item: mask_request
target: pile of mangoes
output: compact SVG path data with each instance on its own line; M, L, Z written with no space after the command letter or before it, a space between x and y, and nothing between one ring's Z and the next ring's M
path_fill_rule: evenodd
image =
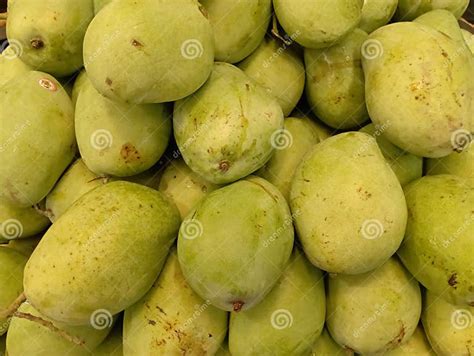
M458 20L469 5L465 0L10 0L5 18L7 35L0 58L0 355L17 356L292 355L474 355L474 143L474 35L460 28Z

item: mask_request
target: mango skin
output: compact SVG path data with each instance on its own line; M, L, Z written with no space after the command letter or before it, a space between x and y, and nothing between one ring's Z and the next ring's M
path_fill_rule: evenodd
M203 199L184 221L180 229L178 240L178 256L183 273L187 281L197 294L218 308L229 311L236 310L247 310L258 304L276 283L286 267L293 247L294 233L289 209L283 197L276 188L261 178L251 177L212 192ZM204 256L201 251L208 251Z
M33 69L18 58L19 52L21 49L17 46L8 46L0 55L0 88L7 83L12 79L27 72Z
M424 356L436 356L436 354L434 353L422 327L419 325L415 330L411 337L407 341L396 348L389 351L383 355L390 356L407 356L411 355Z
M427 290L425 297L422 319L423 325L430 343L437 355L442 356L459 355L468 356L474 352L474 346L472 342L474 335L474 324L471 322L474 314L474 307L463 307L454 305L447 302L441 298Z
M426 174L430 175L449 174L467 178L474 178L474 144L471 144L461 152L454 152L445 157L435 159L435 158L426 160Z
M199 0L206 10L214 32L215 57L216 61L221 61L231 63L236 63L242 60L252 53L259 45L264 37L272 15L272 4L271 0L241 0L237 1L231 0Z
M105 309L113 315L118 313L133 304L147 292L161 269L169 248L175 239L180 220L177 208L158 192L150 188L127 182L118 181L104 185L93 190L74 203L53 225L44 236L30 258L25 268L24 287L27 298L34 307L43 314L52 319L73 325L86 325L94 311Z
M77 99L82 88L89 80L87 76L87 74L85 70L83 68L77 76L74 82L73 87L71 98L74 106L75 108L77 101Z
M15 239L31 237L43 231L48 227L50 223L48 218L38 213L34 207L20 208L13 206L8 203L0 203L0 239L12 240ZM2 227L3 223L7 224Z
M88 26L94 15L92 0L46 0L39 2L35 0L13 0L8 2L7 38L18 41L23 50L20 59L36 70L46 72L58 77L63 77L73 73L82 67L83 40Z
M469 0L398 0L398 7L394 18L398 21L410 21L423 14L432 10L437 9L445 9L453 13L456 18L460 18L468 6Z
M397 347L409 339L417 327L421 312L421 293L418 284L397 259L392 258L372 272L355 276L343 275L330 275L328 283L327 304L327 324L329 331L336 342L361 354L383 353Z
M211 183L220 184L233 182L250 174L263 166L270 158L274 151L273 138L283 126L283 113L275 98L268 94L264 88L258 85L235 66L225 63L216 63L210 78L204 86L193 95L181 101L175 102L173 121L174 135L178 146L187 165L195 172Z
M398 0L365 0L362 10L362 15L360 23L359 22L358 27L368 33L370 33L376 29L388 23L395 13L398 4Z
M395 175L386 162L373 137L361 132L348 132L331 137L317 144L304 158L295 172L290 193L290 206L295 219L295 226L306 254L311 262L319 268L332 273L357 274L372 270L386 262L397 250L403 238L407 217L407 210L402 189Z
M224 340L227 333L227 313L210 305L208 301L201 299L190 287L183 276L175 250L173 248L158 279L148 293L137 303L125 311L124 324L124 356L141 355L181 355L185 349L186 355L214 355Z
M460 305L474 305L474 271L471 265L474 242L472 238L474 231L474 212L472 208L472 202L474 198L474 186L473 182L461 177L449 175L427 176L413 182L405 188L405 192L409 215L405 238L398 252L399 257L410 272L429 290L452 303Z
M450 11L442 9L436 9L423 14L415 19L413 22L420 23L431 27L437 30L450 37L454 40L460 42L461 45L465 45L464 38L463 38L459 24L456 18Z
M23 278L23 270L28 258L20 253L14 250L4 246L0 246L0 282L2 286L0 290L0 310L3 310L9 307L23 291L23 286L22 282ZM9 320L0 318L0 336L6 333L9 325Z
M472 131L472 98L474 91L474 82L464 80L472 75L472 56L464 45L428 26L414 23L396 23L382 27L372 33L362 50L362 60L366 83L366 103L372 121L377 125L387 125L385 135L395 145L415 155L433 158L446 156L453 151L452 136L459 130Z
M229 347L232 355L307 355L311 350L313 344L322 332L324 326L326 310L324 284L324 278L322 273L308 262L302 253L295 249L285 270L279 281L261 303L249 310L237 313L231 313L229 328Z
M167 104L154 104L138 105L115 102L102 96L92 85L90 81L85 81L77 99L75 115L75 128L79 150L86 166L93 172L99 175L108 175L120 177L125 177L139 174L152 167L160 158L166 149L171 133L171 110Z
M138 104L170 102L186 97L196 91L207 79L212 69L214 55L213 32L210 24L197 0L143 0L139 2L128 0L115 0L99 12L88 27L84 40L84 62L87 73L95 88L103 95L114 100ZM140 71L128 70L133 67L145 69Z
M29 258L41 239L42 235L41 234L36 236L28 238L22 239L11 240L5 247L11 248L12 249L28 257Z
M353 356L354 352L350 349L344 348L339 345L334 341L329 333L325 327L321 334L317 339L313 346L312 352L312 356Z
M40 317L44 320L52 322L57 328L66 332L70 335L78 338L85 342L84 346L78 346L37 323L32 321L13 317L11 323L7 336L7 349L8 355L13 356L33 355L38 356L61 356L65 355L78 356L86 356L105 339L111 328L104 328L103 330L95 329L92 325L80 326L71 326L56 322L46 317L33 308L29 303L23 303L20 307L18 311Z
M464 39L472 54L474 55L474 34L466 30L462 29L461 28L461 32Z
M93 0L94 6L94 13L97 14L100 10L111 2L113 1L111 0Z
M0 192L0 201L6 202L19 207L28 207L38 203L46 196L72 159L76 151L73 118L74 114L71 100L56 79L45 73L31 71L17 77L1 88L0 103L0 119L2 126L0 133L0 184L2 188ZM44 87L50 85L49 89Z
M306 85L306 95L309 103L315 115L322 121L333 128L342 129L347 129L356 127L368 120L368 115L365 103L365 86L364 75L361 64L361 47L367 38L367 33L359 29L355 29L336 45L326 49L305 49L304 54L307 80Z
M114 327L105 340L97 347L92 351L92 356L123 356L123 351L122 328L122 322L116 323Z

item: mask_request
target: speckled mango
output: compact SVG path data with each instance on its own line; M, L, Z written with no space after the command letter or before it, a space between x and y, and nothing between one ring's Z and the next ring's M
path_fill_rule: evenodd
M423 14L432 10L437 9L445 9L451 12L458 18L462 15L468 6L470 0L402 0L398 0L398 7L396 12L395 17L397 21L410 21Z
M105 309L113 316L139 300L150 288L160 271L169 249L176 236L180 221L178 209L158 192L150 188L133 183L117 181L98 187L85 195L73 204L49 229L33 253L25 268L24 285L26 295L30 303L43 314L52 319L73 325L86 325L95 311Z
M348 348L344 348L336 343L332 338L325 327L320 337L319 336L313 346L312 352L312 356L353 356L354 352Z
M435 356L436 354L434 353L422 327L419 325L415 330L411 337L405 342L394 349L393 349L383 354L386 356L409 356L413 355L420 356Z
M430 175L449 174L467 178L474 178L474 145L472 143L460 152L454 152L445 157L434 159L426 159L426 174Z
M19 238L25 238L33 236L45 230L49 226L49 222L48 218L38 212L34 207L20 208L13 206L8 203L0 203L0 239L13 240Z
M364 0L364 4L363 4L361 21L358 25L358 27L368 33L370 33L376 29L388 23L393 16L397 8L398 0Z

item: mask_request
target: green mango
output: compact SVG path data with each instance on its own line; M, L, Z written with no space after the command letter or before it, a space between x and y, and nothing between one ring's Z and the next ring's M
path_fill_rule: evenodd
M362 48L362 60L366 83L366 102L371 119L377 125L386 127L384 134L393 144L415 155L433 158L446 156L458 147L452 143L457 134L472 131L472 98L474 94L474 82L466 80L473 74L472 56L465 45L424 24L403 22L382 27L372 33Z
M382 153L399 180L401 185L403 186L416 179L421 178L423 170L423 159L401 149L390 142L384 135L385 127L377 127L371 123L358 130L369 134L375 138Z
M215 355L218 356L232 356L230 352L228 347L228 343L226 339L222 345L221 345L219 349L216 353Z
M94 11L96 15L100 10L111 2L113 1L111 0L94 0Z
M353 356L354 352L348 348L344 348L339 345L333 340L331 336L328 332L326 328L324 328L321 336L317 338L316 342L314 343L312 352L312 356Z
M43 314L52 319L73 325L84 325L94 318L99 311L104 311L111 315L117 314L137 301L148 291L159 273L169 249L175 238L179 225L179 213L176 207L157 191L137 184L118 181L101 186L86 194L73 204L52 226L44 236L30 258L25 268L24 285L26 295L30 303Z
M206 181L188 167L182 159L178 159L170 162L163 174L159 187L159 191L161 192L173 201L179 209L181 216L184 219L196 204L209 193L219 188L219 186Z
M202 299L195 293L187 283L181 271L176 252L173 248L159 277L149 292L138 302L125 311L124 324L124 356L141 355L182 355L184 351L188 355L214 355L219 348L227 333L227 313L212 306L209 302Z
M410 21L423 14L432 10L437 9L445 9L453 13L456 18L460 18L468 6L470 0L398 0L398 7L394 18L398 21Z
M36 247L40 241L42 237L42 235L38 235L38 236L22 239L11 240L6 247L13 249L19 252L28 257L30 257Z
M474 34L466 30L462 29L461 28L461 32L464 39L472 54L474 55Z
M178 239L178 255L183 273L190 285L198 295L220 309L237 312L249 309L261 302L278 280L286 267L292 251L294 235L292 220L288 206L278 189L263 179L256 177L250 177L212 192L199 202L182 223Z
M256 173L278 188L287 201L289 201L291 183L297 167L302 160L305 154L316 144L329 137L330 133L324 126L307 117L300 118L292 117L284 120L284 130L279 142L280 144L270 160Z
M25 238L33 236L43 231L48 227L50 223L48 218L41 214L33 207L21 208L11 205L10 203L0 202L0 238L3 238L7 240L12 240L20 238Z
M26 302L22 304L18 310L19 312L31 315L52 323L56 328L83 342L83 345L78 345L67 339L58 333L51 330L36 321L20 318L14 316L11 321L7 336L7 351L9 356L22 356L26 355L45 356L86 356L105 339L110 330L110 327L100 328L95 328L91 325L81 326L71 326L61 323L56 322L46 317L37 311L33 306Z
M97 347L92 351L92 356L123 356L123 349L122 326L122 322L118 322L120 323L116 323L114 327L105 340Z
M362 15L360 23L359 22L358 27L368 33L370 33L380 27L388 23L393 16L397 8L398 0L364 0L362 11Z
M263 166L270 158L274 151L275 141L280 134L283 126L283 113L276 100L262 87L258 85L235 66L225 63L216 63L210 78L206 84L195 94L175 104L173 120L174 135L179 148L187 165L195 172L211 183L220 184L233 182L250 174Z
M4 246L0 246L0 284L2 287L0 290L0 311L7 309L17 298L23 291L23 270L28 258L20 253ZM4 334L7 330L9 325L9 320L0 317L0 336Z
M474 270L472 266L472 252L474 248L474 241L472 237L474 233L474 212L472 205L474 198L474 182L461 177L446 175L427 176L413 182L405 188L408 210L408 221L405 238L398 254L409 271L429 290L439 295L454 304L474 306Z
M397 250L403 238L407 217L407 212L404 195L396 176L386 162L374 138L367 134L358 132L348 132L331 137L317 144L304 158L295 172L290 193L290 206L295 219L296 228L306 254L311 262L319 268L332 273L357 274L370 271L386 262Z
M331 275L328 282L327 305L327 324L329 331L334 339L338 344L351 349L360 354L368 354L383 353L397 347L408 340L414 332L419 322L421 311L421 293L418 284L397 259L391 258L383 265L371 272L355 276L345 275Z
M311 48L315 49L329 47L335 44L356 27L360 21L362 12L363 0L273 0L274 9L279 22L289 36L291 38L306 48Z
M202 7L197 0L142 0L138 2L133 0L115 0L101 10L93 20L87 30L84 41L84 64L90 80L99 92L108 98L138 104L168 102L183 98L195 92L207 79L211 73L214 57L213 33L211 25Z
M361 64L361 46L367 38L367 33L359 29L355 29L336 45L326 49L305 49L304 54L307 80L306 85L306 93L307 99L315 115L322 121L333 128L346 129L357 127L369 119L365 103L365 87L364 76Z
M468 356L474 354L474 345L472 340L474 339L474 307L462 307L451 304L427 290L425 297L422 320L425 331L429 341L437 356L449 356L454 355L459 356L464 355Z
M7 35L9 40L19 44L22 48L20 56L21 60L37 70L61 77L69 75L81 68L83 64L83 41L86 30L94 15L93 0L9 0L8 5Z
M75 115L75 128L79 150L86 166L97 175L109 175L121 177L136 175L152 167L160 158L166 149L171 133L171 110L167 104L153 104L139 105L115 102L101 95L92 85L90 81L85 81L77 99Z
M455 152L445 157L434 159L426 159L426 171L427 175L449 174L467 178L474 178L474 144L470 144L470 145L460 152Z
M13 42L1 53L0 58L0 88L6 84L15 77L31 71L32 69L22 61L19 58L20 53L22 52L22 48L18 42Z
M305 73L304 64L297 52L280 41L273 38L265 38L257 49L248 57L238 65L243 72L262 86L271 94L275 96L282 109L284 116L287 117L295 108L303 93L305 81Z
M427 12L417 18L412 22L420 23L431 27L435 29L463 45L465 44L461 31L459 24L456 18L450 11L442 9L438 9Z
M75 108L77 101L77 99L81 90L89 80L87 76L87 74L85 70L83 68L77 76L74 82L73 87L71 98L74 106Z
M235 356L244 355L308 355L312 349L314 343L321 333L324 327L326 310L324 284L324 278L321 271L312 266L299 251L295 249L281 278L261 303L249 310L238 313L231 313L229 328L229 346L231 354Z
M212 26L214 34L215 54L216 61L220 61L234 63L241 61L253 52L259 45L264 37L270 21L272 17L272 0L242 0L238 1L230 0L200 0L200 2L205 8Z
M418 326L415 330L412 336L404 343L400 345L396 348L384 353L385 356L408 356L412 355L421 356L436 356L432 349L421 326Z

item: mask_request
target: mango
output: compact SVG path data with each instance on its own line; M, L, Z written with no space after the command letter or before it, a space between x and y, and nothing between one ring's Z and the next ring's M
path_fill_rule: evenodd
M234 63L241 61L253 52L259 45L264 37L272 15L272 4L271 0L242 0L238 1L230 0L200 0L206 11L214 33L215 55L216 60L225 62Z
M472 252L474 245L472 237L474 233L474 212L471 204L474 199L474 186L473 182L461 177L449 175L425 176L405 187L408 210L408 222L404 241L398 252L402 261L409 271L430 291L441 296L451 303L474 306L474 270L472 266Z
M8 240L12 240L20 238L25 238L33 236L43 231L48 227L50 223L48 218L38 212L34 207L20 208L13 206L8 203L0 202L0 238Z
M474 178L474 144L470 143L465 149L460 152L454 152L445 157L428 159L426 161L426 171L427 175L449 174L467 178Z
M358 25L358 27L368 33L370 33L380 27L388 23L395 13L398 4L398 0L364 0L364 4L363 4L361 21Z
M138 2L130 0L117 0L112 2L98 13L88 28L84 40L84 64L89 77L96 89L103 95L111 99L137 104L156 103L174 101L190 95L203 85L211 73L214 57L214 44L212 28L204 10L197 0L142 0ZM133 71L132 68L141 68Z
M214 355L219 348L227 333L227 313L212 306L209 302L202 299L195 293L187 283L181 271L176 252L173 248L159 277L149 292L137 303L125 311L124 324L124 356L141 355L180 355L184 352L188 355Z
M295 249L281 278L261 303L249 310L238 313L231 313L229 328L229 347L232 355L308 355L314 343L321 333L324 327L326 310L324 284L324 278L322 273L308 262L302 253Z
M322 333L320 337L319 336L313 346L312 356L352 356L355 354L352 350L342 347L336 343L328 332L326 328L324 328Z
M412 336L419 322L421 311L421 294L418 284L397 259L392 258L374 271L356 276L344 275L330 275L328 283L327 306L328 319L327 324L330 333L337 343L360 354L366 354L383 353L397 347L405 342Z
M122 327L122 322L117 322L112 330L104 341L97 347L92 351L92 356L123 356Z
M421 178L423 170L423 158L416 156L401 149L393 144L385 137L384 132L387 128L373 125L372 123L363 127L358 131L367 133L375 137L376 141L386 160L396 175L401 185L403 186L416 179Z
M19 207L29 207L40 202L53 187L74 156L76 149L73 122L73 108L69 97L56 80L48 74L34 71L30 71L16 77L1 88L0 103L0 119L2 126L0 133L0 184L0 201Z
M463 38L459 24L456 18L450 11L442 9L436 9L423 14L415 19L414 22L423 24L431 27L448 36L452 39L459 42L461 45L465 45L464 38Z
M77 99L82 88L89 80L87 76L87 74L85 70L83 68L77 76L74 82L73 87L71 98L74 106L75 108L77 101Z
M149 290L161 269L169 248L175 239L180 222L178 209L158 192L150 188L133 183L117 181L96 188L79 199L54 223L44 236L30 258L25 268L24 285L26 295L29 301L39 312L52 319L72 325L86 325L101 311L113 316L136 302Z
M470 0L398 0L398 7L395 15L395 19L399 21L410 21L424 13L428 12L435 9L445 9L451 12L458 18L462 15L468 6Z
M473 68L472 57L465 45L429 26L415 22L411 23L402 22L385 26L373 32L362 47L362 61L366 83L366 101L369 114L374 124L387 127L384 134L393 144L415 155L433 158L446 156L457 148L454 142L457 134L472 131L472 97L474 93L474 82L465 79L471 77Z
M110 175L120 177L136 175L150 168L160 159L168 144L171 132L171 111L167 104L153 104L139 105L115 102L101 95L92 85L90 81L85 81L77 99L75 117L75 128L79 150L86 166L93 172L99 175Z
M7 83L12 79L27 72L33 70L18 58L23 49L18 42L13 42L0 54L0 88Z
M457 355L468 356L474 352L474 346L472 342L474 335L474 325L473 321L474 315L474 307L463 307L454 305L447 302L441 298L427 290L425 297L422 319L423 325L427 336L436 355L443 356Z
M36 70L46 72L58 77L62 77L72 74L83 66L83 40L88 26L94 15L93 0L46 0L39 2L35 0L10 0L8 4L7 36L9 40L16 41L22 48L20 59Z
M334 128L341 129L347 129L356 127L368 120L368 115L365 103L365 83L361 63L361 47L367 38L367 33L359 29L355 29L336 45L326 49L305 49L304 54L307 80L306 85L306 97L314 113L321 121Z
M422 327L418 326L415 330L412 336L407 341L396 348L389 351L383 355L390 356L407 356L411 355L424 356L436 356L432 349Z
M103 7L104 7L111 2L113 1L111 0L94 0L94 11L96 15Z
M19 252L28 257L30 257L32 253L40 241L42 237L42 235L38 235L33 237L22 239L11 240L6 246L7 247L13 249L18 252Z
M178 239L178 256L183 273L187 281L198 295L220 309L237 312L249 309L261 302L278 280L287 265L293 246L294 234L290 212L284 198L277 188L261 178L250 177L212 192L193 209L182 223Z
M294 174L298 165L302 160L305 154L316 144L331 136L329 130L322 125L307 117L300 118L292 117L284 120L284 128L276 143L278 143L277 148L271 159L256 173L278 188L287 201L289 200L291 184Z
M464 39L472 54L474 55L474 34L466 30L462 29L461 28L461 32Z
M332 273L357 274L370 271L382 265L396 252L403 238L407 219L407 212L404 195L396 176L386 162L374 138L364 133L356 132L348 132L331 137L317 144L304 158L295 172L290 193L290 206L295 219L295 226L306 254L311 262L319 268Z
M180 151L187 165L195 172L211 183L220 184L233 182L250 174L263 166L270 158L274 150L274 141L280 134L283 127L283 113L275 98L268 94L264 88L258 85L235 66L225 63L216 63L210 78L203 87L193 95L175 104L173 120L174 135Z

